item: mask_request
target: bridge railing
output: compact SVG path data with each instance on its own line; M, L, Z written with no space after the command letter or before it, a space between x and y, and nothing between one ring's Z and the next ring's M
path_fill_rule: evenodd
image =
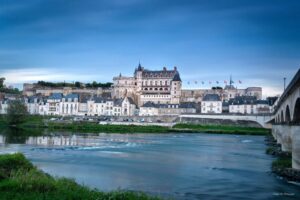
M278 100L278 102L276 106L274 108L274 114L277 113L277 112L281 105L289 95L290 94L291 94L293 90L297 88L297 84L299 84L300 82L300 70L299 68L296 74L293 78L292 80L287 87L281 96Z

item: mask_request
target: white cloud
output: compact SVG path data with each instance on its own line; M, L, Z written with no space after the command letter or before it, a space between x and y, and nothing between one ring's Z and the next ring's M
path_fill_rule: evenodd
M96 80L96 81L100 81L99 79L103 78L103 76L101 76L93 74L86 74L70 72L61 71L57 70L53 70L41 68L34 68L30 69L17 69L0 71L1 77L5 77L7 81L5 81L7 85L17 85L25 83L29 83L36 82L41 80L46 81L54 81L52 82L65 81L71 82L73 81L90 82Z

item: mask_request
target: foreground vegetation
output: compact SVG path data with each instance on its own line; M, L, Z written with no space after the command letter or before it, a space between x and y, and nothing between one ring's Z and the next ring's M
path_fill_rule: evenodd
M0 199L19 200L35 200L39 199L48 200L62 200L66 199L70 200L74 199L95 200L103 200L107 199L112 200L136 200L140 199L144 200L153 199L160 199L155 197L150 197L143 193L126 191L119 191L104 193L106 192L101 192L95 189L90 189L84 186L78 185L74 180L63 178L55 178L39 170L30 163L22 154L18 153L19 154L0 155Z

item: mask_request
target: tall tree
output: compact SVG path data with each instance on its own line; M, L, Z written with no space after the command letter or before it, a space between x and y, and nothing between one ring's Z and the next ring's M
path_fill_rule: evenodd
M0 79L0 88L4 88L4 84L5 78L3 77L1 78Z
M25 121L29 113L28 114L27 108L24 102L20 100L13 100L8 103L7 114L7 120L10 125L16 125L21 123Z

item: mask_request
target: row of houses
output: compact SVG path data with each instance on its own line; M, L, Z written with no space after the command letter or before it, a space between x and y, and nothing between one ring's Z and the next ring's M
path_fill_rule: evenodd
M257 98L253 96L241 96L233 98L228 101L222 101L218 94L209 94L205 95L201 103L189 102L183 102L176 104L162 104L151 102L147 102L139 107L135 103L131 97L117 98L113 99L94 96L87 97L76 94L63 95L62 93L54 93L47 97L39 96L33 96L23 99L27 107L30 114L47 115L76 116L134 116L138 115L143 116L152 116L171 115L203 113L212 114L230 113L235 114L266 114L271 112L272 107L269 101L265 100L257 100ZM0 102L0 114L5 114L8 106L9 99L7 99Z
M47 97L37 96L32 96L28 98L24 98L22 99L27 107L29 113L39 115L47 115L78 116L86 116L84 115L95 116L105 115L110 116L131 116L136 114L136 106L131 98L127 97L118 99L113 99L98 97L97 96L80 98L79 94L72 94L64 95L61 93L55 93ZM0 108L0 114L5 114L9 103L10 99L6 99L1 101Z
M201 113L214 113L218 114L222 113L243 114L266 114L271 113L272 109L272 105L274 101L264 100L259 100L254 96L238 96L234 98L232 98L228 101L222 101L219 95L215 94L207 94L203 99L201 103Z
M61 93L54 93L47 97L39 96L33 96L26 98L26 97L22 99L27 107L29 113L35 115L50 115L73 116L133 116L139 115L143 116L166 115L174 115L191 113L192 114L196 113L196 108L195 104L191 103L171 104L155 104L151 102L148 102L139 108L137 106L134 102L132 98L128 97L114 99L110 98L96 97L98 96L87 97L81 96L77 94L72 94L64 95ZM0 114L5 114L9 103L10 99L6 99L1 101L0 106Z

